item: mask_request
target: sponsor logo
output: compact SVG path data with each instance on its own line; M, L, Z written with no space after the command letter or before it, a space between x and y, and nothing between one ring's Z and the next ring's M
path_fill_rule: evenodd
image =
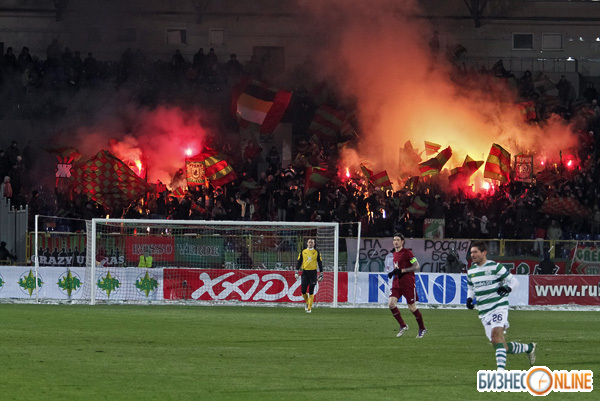
M82 281L80 276L75 272L70 271L72 270L67 270L66 272L61 274L57 283L59 289L62 293L67 295L69 298L73 295L79 292L82 287Z
M150 276L149 272L146 269L145 273L139 275L135 282L135 286L139 293L145 295L146 299L151 295L155 294L159 286L159 282L154 276Z
M193 299L202 299L221 300L230 299L233 295L237 295L242 301L275 301L287 298L291 301L301 301L302 297L293 295L294 291L300 286L300 280L296 280L290 287L287 280L283 275L274 273L265 275L251 274L234 281L230 278L236 274L229 272L212 279L209 274L202 272L199 277L202 285L194 291L191 295ZM319 284L315 288L315 294L318 294Z
M20 277L18 284L23 293L27 294L31 297L36 290L36 279L35 274L30 268L29 273L23 273ZM38 291L41 289L44 283L43 282L41 275L38 274L37 281L37 287Z
M499 371L480 370L477 374L477 388L479 392L528 392L534 396L544 396L552 392L591 392L593 389L593 372L590 370L576 370L568 371L564 370L552 371L544 366L535 366L526 371L519 370Z
M107 298L110 298L111 294L117 293L121 285L119 278L116 274L113 273L112 276L110 270L104 275L100 276L97 282L97 286L106 294Z

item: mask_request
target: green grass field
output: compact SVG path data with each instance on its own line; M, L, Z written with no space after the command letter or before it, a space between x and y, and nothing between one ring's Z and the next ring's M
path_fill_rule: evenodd
M396 323L388 309L341 309L317 308L308 316L301 307L150 306L91 306L1 304L0 347L1 384L0 399L5 400L393 400L519 400L533 398L529 393L477 393L476 372L480 369L496 369L493 350L474 311L422 309L428 332L425 338L416 340L417 324L408 309L400 309L411 329L401 338L396 338ZM511 327L506 335L509 341L538 342L538 363L554 370L592 369L596 375L600 372L600 320L597 312L510 311ZM599 388L590 393L551 393L545 398L557 400L599 400ZM523 354L508 356L507 369L529 369L527 357Z

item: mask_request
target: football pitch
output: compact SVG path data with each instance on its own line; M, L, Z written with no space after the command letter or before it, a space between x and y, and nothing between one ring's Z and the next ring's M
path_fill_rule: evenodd
M405 308L400 310L410 328L402 338L396 338L397 324L387 308L351 309L315 308L312 314L306 314L302 306L289 307L216 306L43 305L0 304L0 364L2 371L0 398L4 400L365 400L519 400L533 398L529 393L477 393L476 374L479 369L495 369L494 353L475 312L464 309L421 309L429 333L422 339L416 339L417 326L413 315ZM536 365L544 365L553 370L592 370L597 378L600 371L600 320L597 312L510 310L509 317L511 326L506 335L507 341L538 342ZM557 400L599 400L598 388L590 393L551 393L545 398ZM527 355L508 355L507 369L528 370Z

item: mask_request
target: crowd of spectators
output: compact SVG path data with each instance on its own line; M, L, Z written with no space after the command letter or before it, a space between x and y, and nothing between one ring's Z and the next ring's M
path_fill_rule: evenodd
M505 70L478 70L457 67L453 79L465 88L493 79L505 79L507 86L515 86L522 99L534 100L538 112L535 123L542 123L549 114L555 113L566 119L580 118L580 142L576 154L578 162L573 168L560 164L548 167L531 183L512 181L487 192L474 194L469 188L450 191L440 183L448 177L443 174L424 180L414 187L383 191L356 174L349 177L339 174L326 184L310 194L305 193L305 163L334 167L339 156L337 143L322 147L311 141L306 131L316 106L306 91L296 90L286 118L294 123L294 163L282 167L279 151L267 141L240 149L240 156L229 155L238 179L222 187L190 187L185 196L176 196L167 191L152 193L119 210L109 210L76 191L61 191L35 186L29 172L36 155L31 153L31 143L21 151L16 140L0 154L0 177L4 177L1 194L16 204L28 204L30 215L42 214L85 219L108 215L112 217L262 221L285 221L362 222L363 235L372 237L389 236L400 231L407 237L422 237L424 218L445 219L445 237L452 238L563 239L579 238L600 239L600 194L597 184L600 180L598 136L600 116L594 84L588 85L580 100L576 98L562 78L556 85L558 102L552 104L541 86L535 86L530 71L517 79ZM228 63L220 63L212 48L205 54L202 48L189 61L177 50L169 61L149 62L141 51L126 50L118 62L96 60L90 52L83 60L79 52L62 47L54 40L48 47L45 61L31 55L25 46L16 57L9 46L4 54L2 97L13 105L57 91L66 92L101 86L140 84L138 102L145 105L154 105L168 96L160 90L168 82L170 88L203 88L206 93L223 92L246 73L260 78L260 64L253 60L244 67L232 54ZM550 196L574 198L589 214L564 213L551 215L543 210L543 203ZM409 208L417 196L427 204L427 212L418 216L410 213ZM342 236L351 236L356 226L343 224ZM220 152L232 144L218 141L213 144ZM268 152L255 151L264 146L268 147ZM42 112L37 118L47 118Z

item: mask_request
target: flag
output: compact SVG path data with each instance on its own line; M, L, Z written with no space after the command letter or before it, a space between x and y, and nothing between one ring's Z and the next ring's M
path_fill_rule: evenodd
M164 184L159 180L157 180L156 184L152 184L155 189L156 194L159 194L167 190L167 188L165 184Z
M419 164L420 172L420 176L434 175L439 173L445 164L450 158L452 154L452 151L450 147L445 148L447 149L442 150L439 154L432 158L424 162Z
M409 214L414 217L418 217L422 216L427 213L428 204L423 201L418 195L409 206L407 210L408 210Z
M425 145L426 156L431 156L438 152L441 148L441 145L431 142L427 141L424 141Z
M252 178L251 178L241 182L240 187L247 190L254 190L259 189L262 187Z
M459 186L465 185L467 181L471 176L474 173L483 165L484 161L476 161L467 155L462 165L458 167L452 169L448 178L450 182L454 185Z
M419 176L412 176L405 182L404 187L403 189L407 191L414 192L416 189L418 184L419 178Z
M470 176L478 170L484 163L481 159L481 161L476 161L469 156L467 155L463 163L462 167L464 172L468 173L468 176Z
M487 159L484 170L484 177L500 181L501 182L506 182L509 180L510 170L510 153L497 144L493 144Z
M372 181L371 180L371 178L374 174L372 170L368 169L365 165L361 163L360 166L361 169L363 174L368 182Z
M518 103L516 106L519 113L522 117L525 122L537 119L537 116L535 104L533 101L523 101L525 102Z
M182 187L178 187L178 188L173 191L172 191L171 195L178 198L182 198L184 197L187 190L186 189Z
M393 190L392 184L386 171L384 170L380 172L371 176L371 181L376 188L382 188L385 190Z
M414 175L419 174L418 165L421 161L421 155L415 151L410 141L407 141L404 146L405 147L399 149L399 158L400 176L403 177L413 176Z
M191 207L191 211L194 212L201 214L202 214L206 213L206 209L205 209L195 202L192 202Z
M304 191L305 195L309 195L328 182L336 175L336 171L328 170L323 167L312 167L308 166L306 170L305 175L305 182Z
M515 181L533 183L533 156L519 154L515 156Z
M576 215L585 218L589 218L591 213L590 209L579 202L576 198L568 197L561 197L555 196L553 197L548 197L544 202L541 209L543 213L551 215Z
M315 112L308 130L309 134L313 135L319 138L320 143L327 142L332 142L337 143L340 132L345 119L345 113L323 103Z
M351 122L351 117L350 115L346 115L346 117L342 123L340 127L340 132L342 139L346 139L349 140L358 137L358 135L354 127Z
M232 110L237 117L243 127L247 127L251 124L255 124L260 127L259 132L267 134L272 133L282 118L291 100L292 92L285 91L270 87L266 84L255 80L250 81L246 80L234 89L232 103Z
M186 175L188 186L202 186L206 184L205 168L204 161L193 160L191 159L185 159L186 167Z
M102 150L86 162L77 166L72 175L74 185L79 188L83 194L87 194L92 200L109 208L120 207L126 206L134 200L145 195L152 188L149 184L141 178L123 162L110 153L108 150Z
M207 147L205 147L202 152L192 157L186 159L186 169L188 180L188 185L202 185L207 181L216 187L222 186L234 180L236 175L232 168L225 159L225 157L215 150ZM204 179L201 178L201 173L202 167L204 170ZM193 174L197 171L197 175L191 175L189 168Z

